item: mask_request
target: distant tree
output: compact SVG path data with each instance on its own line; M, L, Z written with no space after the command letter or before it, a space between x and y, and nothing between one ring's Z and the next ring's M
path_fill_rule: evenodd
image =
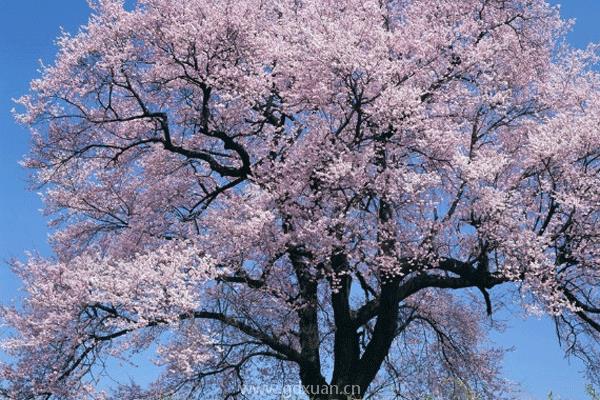
M142 0L131 10L117 0L95 2L93 18L77 35L60 37L58 57L31 86L31 93L20 99L19 121L33 129L33 149L23 164L34 170L33 182L43 188L46 213L52 217L54 259L35 257L14 266L28 293L20 307L3 309L2 318L11 333L2 343L14 360L0 369L5 398L105 399L97 383L107 357L128 357L153 345L165 373L148 389L132 385L115 389L114 398L243 398L242 387L255 383L281 385L301 381L312 399L346 399L347 385L358 385L361 398L456 398L468 388L469 395L484 399L501 399L505 385L499 373L500 352L485 339L495 305L489 290L502 284L527 309L553 316L564 349L588 362L591 379L600 376L597 342L600 338L600 77L593 67L597 61L596 48L575 51L564 44L569 25L543 0Z

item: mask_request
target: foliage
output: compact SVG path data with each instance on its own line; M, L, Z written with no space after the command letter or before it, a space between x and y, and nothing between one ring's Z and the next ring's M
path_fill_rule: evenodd
M1 367L0 376L6 398L110 398L99 390L96 376L108 356L127 358L154 345L164 373L149 389L131 385L114 388L113 398L241 398L244 384L284 385L301 381L307 391L359 385L361 396L419 399L429 393L445 399L464 395L464 385L479 399L500 399L506 394L498 365L502 352L485 341L495 304L489 291L500 284L530 311L553 315L565 350L589 363L589 377L598 378L600 221L600 77L594 70L597 49L574 50L563 44L569 25L544 0L142 0L131 10L118 0L99 0L90 21L77 35L60 37L58 57L31 86L31 93L20 99L19 120L32 128L33 148L23 164L33 169L33 183L43 188L46 213L52 217L54 259L35 256L14 266L29 293L21 309L2 308L2 320L16 333L2 342L16 362ZM314 400L345 398L345 394L312 394Z

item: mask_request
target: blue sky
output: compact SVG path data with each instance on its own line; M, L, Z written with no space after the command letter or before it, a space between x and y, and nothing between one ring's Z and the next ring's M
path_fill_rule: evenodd
M36 250L44 254L49 254L45 221L40 212L41 204L36 194L27 190L27 173L17 163L28 150L28 132L14 123L10 110L14 105L11 99L18 97L27 91L29 81L38 76L39 58L49 63L53 60L56 49L53 42L62 27L70 32L75 32L78 26L87 21L89 9L85 0L0 0L0 302L7 304L17 296L20 284L9 271L5 261L13 257L22 257L26 250ZM507 320L509 327L504 333L493 335L498 344L515 349L505 358L505 375L523 386L523 399L545 400L547 393L551 390L562 399L580 400L585 398L584 391L585 381L580 373L582 367L578 362L565 360L557 343L551 322L546 319L524 318L505 312L495 318ZM582 47L592 41L600 42L600 0L563 0L555 3L561 3L563 16L576 18L577 22L568 40L575 46ZM138 374L144 375L144 368Z

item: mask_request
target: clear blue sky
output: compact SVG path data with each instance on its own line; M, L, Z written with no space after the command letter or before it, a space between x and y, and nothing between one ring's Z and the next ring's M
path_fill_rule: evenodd
M4 260L14 257L22 257L26 250L36 250L44 254L49 254L45 221L40 212L41 204L36 194L26 190L26 173L17 163L28 150L28 132L15 124L10 113L13 104L11 99L18 97L27 91L29 81L38 76L39 58L49 63L53 60L56 49L53 43L61 26L70 32L75 32L78 26L87 21L89 9L85 0L0 0L0 302L7 303L17 296L20 284L10 273ZM551 323L547 320L526 319L506 313L496 318L506 318L510 327L506 332L494 336L499 345L515 348L505 359L505 374L514 381L521 383L523 390L523 399L545 400L547 393L551 390L562 399L580 400L585 398L584 391L585 381L580 373L582 367L578 362L565 360L558 346ZM600 0L564 0L553 2L562 4L562 16L577 18L577 23L569 39L574 46L582 47L591 41L600 42Z

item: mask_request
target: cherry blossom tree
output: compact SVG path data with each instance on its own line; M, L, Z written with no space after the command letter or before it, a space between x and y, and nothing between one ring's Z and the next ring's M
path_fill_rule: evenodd
M508 394L497 364L502 352L486 340L498 302L496 293L518 302L526 311L551 315L565 351L588 362L590 379L599 378L600 300L600 75L594 70L598 49L574 50L564 43L571 24L544 0L141 0L131 9L119 0L99 0L93 4L93 17L77 34L60 37L58 56L20 101L17 119L32 129L33 147L24 163L43 192L46 213L51 217L53 258L36 256L13 265L27 292L21 305L1 309L2 320L11 333L2 342L12 361L0 367L3 396L15 399L68 399L249 398L242 391L248 384L285 385L300 381L311 399L346 399L351 385L357 398L460 398L467 390L481 398L498 399ZM151 386L123 385L106 394L97 382L110 358L127 359L150 349L164 372Z

